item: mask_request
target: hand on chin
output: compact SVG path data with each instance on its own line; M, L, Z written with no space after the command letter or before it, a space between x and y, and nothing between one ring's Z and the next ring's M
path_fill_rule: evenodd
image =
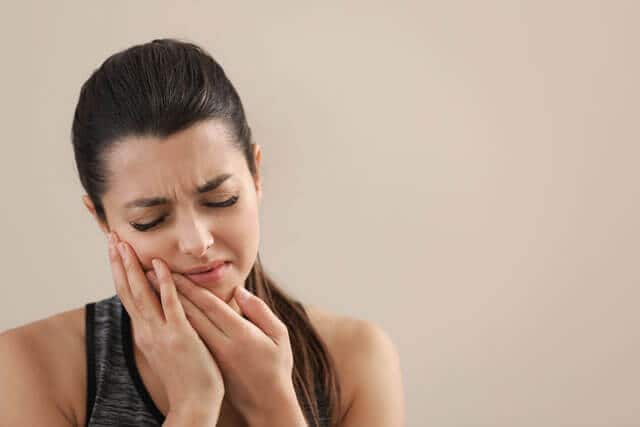
M235 287L229 291L229 296L225 297L226 296L221 296L209 289L205 288L210 292L219 298L224 300L233 310L242 315L241 310L234 297L234 293ZM150 282L151 287L160 300L159 290ZM195 285L198 286L200 285Z

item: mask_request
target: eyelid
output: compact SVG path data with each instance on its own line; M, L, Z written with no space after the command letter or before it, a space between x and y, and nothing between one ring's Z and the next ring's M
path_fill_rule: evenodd
M212 206L223 207L232 205L236 203L239 197L238 195L233 195L233 196L221 202L204 202L203 204L206 206Z
M138 231L143 232L150 229L163 222L167 215L161 217L148 223L142 223L128 222L132 227ZM212 208L223 208L232 206L236 204L239 198L239 195L233 195L233 196L221 202L204 202L203 205Z

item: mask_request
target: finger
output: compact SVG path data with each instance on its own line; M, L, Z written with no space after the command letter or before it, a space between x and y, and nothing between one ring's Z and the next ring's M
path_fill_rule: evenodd
M210 291L194 284L187 278L180 274L174 274L174 280L179 292L187 298L204 313L211 323L215 325L229 337L233 337L245 332L247 327L246 321L223 300Z
M237 302L235 297L232 297L228 304L231 308L235 311L244 319L250 322L250 320L242 310L242 309Z
M201 336L206 335L214 342L221 340L224 338L228 338L223 331L210 321L208 317L192 302L176 289L177 297L191 326L198 331ZM146 273L147 277L154 287L159 290L160 286L157 276L153 270ZM175 274L171 275L175 287L176 280L179 280L179 275Z
M235 290L234 297L238 302L242 311L253 324L274 340L278 341L284 338L288 338L288 331L284 324L264 301L254 295L242 286L238 286Z
M135 321L141 318L139 310L134 300L126 275L119 252L115 246L115 240L111 234L112 239L109 245L109 255L111 266L113 280L115 284L116 291L129 316Z
M181 303L180 302L176 288L167 266L160 259L153 259L152 264L157 278L157 282L160 292L161 302L165 317L167 322L181 325L185 325L187 322L187 318Z
M152 290L143 272L137 257L132 248L125 242L119 242L118 248L124 261L124 265L128 282L131 288L131 292L142 317L153 324L164 322L164 316L160 302L155 294Z
M242 311L235 298L236 297L232 297L228 304L232 309L238 313L238 314L243 315Z
M213 323L209 319L202 311L185 296L178 292L178 297L184 309L190 324L196 331L208 348L211 353L215 356L219 356L218 349L221 349L230 342L229 337Z

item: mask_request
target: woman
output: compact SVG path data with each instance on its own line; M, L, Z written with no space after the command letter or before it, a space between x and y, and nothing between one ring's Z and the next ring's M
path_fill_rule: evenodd
M116 295L3 333L0 339L0 425L95 426L242 426L394 426L403 424L401 376L397 352L386 334L374 324L305 306L285 294L264 271L258 256L261 146L253 143L241 101L220 65L198 46L170 38L131 47L108 58L82 87L73 120L72 137L78 173L86 193L82 200L106 237Z

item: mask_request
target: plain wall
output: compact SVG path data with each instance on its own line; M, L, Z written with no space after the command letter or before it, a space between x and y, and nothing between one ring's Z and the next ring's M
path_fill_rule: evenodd
M100 2L72 1L3 3L0 14L0 116L2 120L0 154L2 296L0 300L0 331L114 294L104 238L83 206L70 140L70 128L80 86L109 55L132 45L163 37L178 37L200 44L221 63L243 100L257 142L263 146L262 260L282 286L300 300L341 314L371 320L387 331L398 347L404 376L408 426L640 426L640 337L639 200L640 3L633 1L531 1L313 2Z

